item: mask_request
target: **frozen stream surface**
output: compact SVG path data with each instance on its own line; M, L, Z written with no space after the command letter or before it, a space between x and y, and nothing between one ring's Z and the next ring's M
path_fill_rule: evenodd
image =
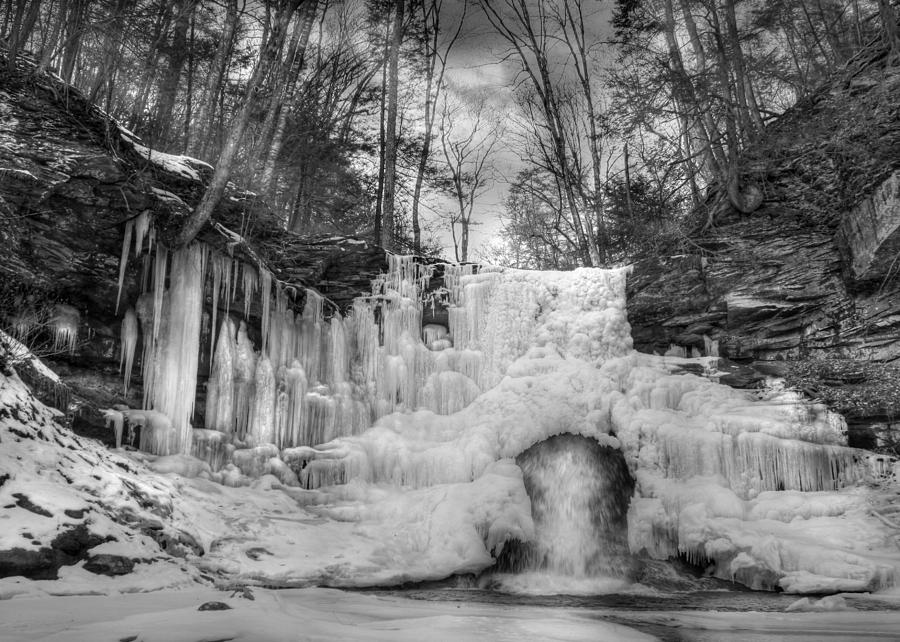
M672 595L614 595L594 597L524 596L474 590L355 592L328 589L253 590L253 601L205 588L105 596L75 596L46 599L24 598L0 601L0 640L22 642L35 641L96 642L128 640L132 642L210 642L216 640L256 642L306 640L581 640L626 642L632 640L738 641L897 640L900 623L898 601L876 601L862 596L846 596L847 611L793 613L783 611L795 598L771 594L723 591ZM211 600L227 603L232 609L198 612L198 606Z

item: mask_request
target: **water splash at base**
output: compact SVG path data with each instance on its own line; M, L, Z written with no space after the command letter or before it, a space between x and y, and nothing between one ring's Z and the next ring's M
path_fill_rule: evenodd
M599 444L596 440L572 434L556 435L534 445L515 459L524 474L525 487L531 500L536 532L535 540L527 544L510 543L498 560L497 571L519 573L538 572L548 577L565 577L580 582L594 580L603 582L620 580L628 575L632 563L627 544L627 513L634 486L622 452Z

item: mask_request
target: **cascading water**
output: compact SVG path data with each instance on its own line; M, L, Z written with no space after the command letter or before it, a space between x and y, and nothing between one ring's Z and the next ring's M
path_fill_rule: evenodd
M621 451L600 444L594 439L568 434L554 436L529 448L515 459L523 472L525 488L531 500L531 508L535 526L535 538L529 543L513 543L506 547L497 564L497 571L539 571L576 578L605 577L624 577L628 569L627 514L634 484Z

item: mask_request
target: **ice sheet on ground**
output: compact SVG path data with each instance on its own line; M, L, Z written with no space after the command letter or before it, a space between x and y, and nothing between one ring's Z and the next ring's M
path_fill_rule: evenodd
M315 641L348 640L360 641L481 640L516 640L640 642L656 639L629 627L588 617L574 611L527 607L497 607L471 603L425 602L321 589L305 589L278 591L254 590L254 601L207 589L197 589L174 592L95 598L55 598L51 610L46 599L20 598L0 603L0 639L14 639L20 642L48 642L133 639L137 642L193 642L200 639L257 642L286 642L301 639ZM225 602L231 610L197 612L200 605L212 601Z

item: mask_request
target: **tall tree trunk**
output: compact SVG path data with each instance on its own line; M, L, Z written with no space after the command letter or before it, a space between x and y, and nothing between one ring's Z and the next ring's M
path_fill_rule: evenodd
M632 200L631 175L630 172L629 145L627 140L624 144L624 167L625 181L626 203L626 208L630 221L634 224L634 210Z
M47 70L58 47L66 19L66 15L68 10L68 0L61 0L56 10L56 19L52 30L49 37L43 45L41 51L41 57L39 63L39 71L43 72Z
M385 136L386 136L384 152L385 162L383 219L381 231L381 246L390 251L395 248L395 206L397 143L398 88L399 56L403 35L403 23L405 0L394 0L394 10L392 40L388 62L387 106Z
M23 48L29 37L33 29L39 15L40 7L40 0L32 0L26 13L25 8L27 0L18 0L15 11L10 34L8 52L8 66L11 71L15 70L16 62L19 51Z
M254 165L258 165L258 161L266 158L278 120L285 102L285 97L288 91L289 73L296 55L302 30L302 20L291 29L291 36L287 43L286 51L280 63L269 84L269 99L264 118L253 151Z
M136 130L144 123L145 110L149 101L151 87L155 84L157 75L158 61L162 45L167 36L172 16L172 10L175 0L166 0L160 7L160 12L154 24L154 34L148 50L142 73L141 83L135 100L129 125L132 130Z
M172 38L168 51L168 65L165 73L160 82L153 138L158 141L170 142L174 139L173 124L173 113L183 68L187 58L187 36L192 17L199 0L180 0L176 8Z
M213 118L233 46L235 34L239 16L238 11L238 0L225 0L225 18L221 35L218 40L215 54L211 62L206 88L197 107L197 116L192 135L186 146L189 154L198 156L204 154L209 148L209 141L213 128Z
M293 59L289 61L290 66L285 75L285 85L287 89L283 96L283 103L278 111L278 118L268 147L260 183L261 193L271 198L274 196L274 180L276 164L282 149L287 128L287 121L295 106L296 98L299 94L297 87L300 75L305 65L306 53L319 2L319 0L308 0L304 6L299 31L299 37L293 52Z
M708 181L718 179L724 176L724 166L728 163L720 142L715 141L718 130L711 113L710 98L702 81L696 89L687 74L675 38L675 28L674 13L670 0L667 0L666 13L666 37L671 63L679 78L679 86L684 87L676 94L681 102L685 135L690 141L692 132L699 138L704 161L705 177ZM700 74L706 74L708 70L706 52L701 41L694 18L687 0L679 0L684 20Z
M103 55L101 65L90 92L89 97L89 102L96 102L104 86L112 82L112 77L117 66L121 49L120 40L124 26L124 12L129 0L117 0L115 5L110 9L103 39Z
M585 118L588 122L588 139L591 161L591 169L593 181L593 192L591 203L597 228L597 234L602 238L606 236L602 212L602 198L603 182L601 168L601 135L597 126L597 114L591 78L590 62L588 56L588 46L584 24L581 0L571 0L564 3L566 18L572 33L565 32L565 41L575 62L575 67L585 102L586 112ZM604 260L606 253L606 244L593 241L597 248L597 259ZM593 227L588 222L588 228Z
M388 23L385 36L381 66L381 82L379 118L379 166L376 189L376 205L374 221L374 243L378 244L382 242L383 208L384 202L384 185L386 162L386 115L388 75L388 62L390 53L391 33L390 23Z
M72 83L75 68L81 48L85 19L88 8L88 0L71 0L70 8L66 23L65 39L63 47L63 53L60 68L60 76L67 83Z
M738 119L744 144L756 138L756 121L752 116L746 88L748 80L745 65L743 51L741 46L734 5L734 0L724 0L726 31L731 50L726 59L730 60L734 76L734 88L737 100Z
M257 94L264 80L275 68L282 50L288 26L296 10L306 0L283 0L279 4L275 16L275 20L247 86L247 93L240 111L232 125L216 164L212 179L201 201L187 219L178 234L176 242L178 246L184 246L191 242L211 216L223 195L231 173L231 168L251 115L257 101Z
M190 34L190 39L188 49L188 60L187 83L185 95L184 139L182 148L184 154L187 154L187 150L190 139L191 125L193 106L193 81L195 68L194 59L195 37L195 16L192 15L191 19Z
M442 5L439 1L431 0L430 4L423 0L419 3L423 13L422 20L430 32L425 40L426 58L426 85L424 111L424 140L419 156L412 202L411 214L413 233L413 252L417 254L421 253L421 229L419 213L420 203L425 174L431 151L436 108L443 85L447 59L461 32L468 4L464 2L462 8L462 15L459 19L455 32L449 40L442 57L439 52L440 18ZM436 78L435 74L438 62L440 62L440 70Z

